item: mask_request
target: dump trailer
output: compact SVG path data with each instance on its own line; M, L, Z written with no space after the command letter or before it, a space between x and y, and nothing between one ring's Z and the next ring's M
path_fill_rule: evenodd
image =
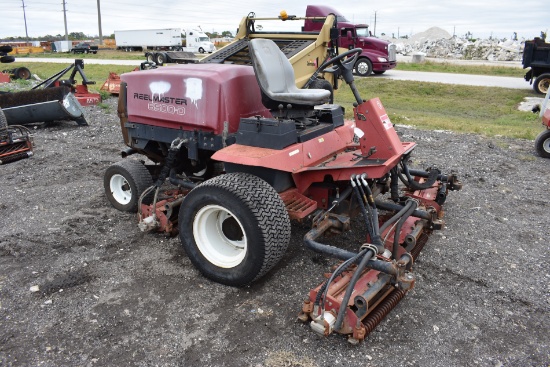
M240 39L226 48L225 56L213 55L218 62L179 65L123 74L118 109L123 137L127 147L122 153L125 158L107 168L104 177L105 194L112 205L121 211L138 212L138 226L142 231L179 233L181 243L192 264L208 279L230 286L244 287L272 271L283 258L291 236L291 219L312 226L303 239L304 249L335 259L336 266L331 275L308 293L299 317L321 335L344 334L352 344L363 340L415 285L414 264L430 233L444 227L443 206L450 191L460 189L462 185L454 173L445 173L434 167L423 170L412 168L410 160L417 143L401 141L380 99L363 100L354 82L353 70L361 49L357 48L326 57L330 26L323 42L316 46L318 35L308 39L291 39L288 34L271 33L269 38L262 38L254 29L254 17L250 16L241 25ZM354 95L353 120L346 120L342 106L330 103L331 91L312 87L310 80L324 74L345 82ZM353 243L335 239L335 235L351 230L364 234ZM223 63L230 58L241 63Z
M525 80L530 82L533 86L533 88L537 93L546 94L550 85L550 43L546 43L545 40L537 37L532 41L526 41L525 43L522 61L523 69L530 68L525 75Z

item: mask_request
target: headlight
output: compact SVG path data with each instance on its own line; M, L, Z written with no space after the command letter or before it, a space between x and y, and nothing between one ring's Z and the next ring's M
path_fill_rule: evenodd
M387 58L382 57L378 57L378 61L381 62L386 62L388 61Z

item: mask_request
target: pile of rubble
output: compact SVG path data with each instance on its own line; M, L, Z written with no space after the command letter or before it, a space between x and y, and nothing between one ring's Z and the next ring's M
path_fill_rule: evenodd
M407 39L386 38L387 40L396 44L397 52L404 55L411 55L414 53L423 52L427 57L442 58L448 58L472 60L507 61L521 61L524 44L525 40L518 40L480 39L473 41L456 36L452 36L446 31L437 27L432 27L426 31L414 35Z

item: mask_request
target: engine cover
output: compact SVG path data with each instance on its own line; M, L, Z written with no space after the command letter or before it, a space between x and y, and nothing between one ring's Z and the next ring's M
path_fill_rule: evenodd
M229 134L237 130L240 118L258 115L269 117L271 113L262 105L260 90L252 67L239 65L215 64L185 64L162 67L155 69L123 74L120 79L127 84L127 102L128 122L138 123L181 130L200 130L222 135L226 121Z

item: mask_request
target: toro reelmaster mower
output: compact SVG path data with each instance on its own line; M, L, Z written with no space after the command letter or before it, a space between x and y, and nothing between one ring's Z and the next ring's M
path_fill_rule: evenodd
M414 170L407 165L416 143L401 142L380 100L363 101L354 83L352 71L355 59L362 49L353 49L331 58L321 65L308 84L319 85L317 77L328 71L348 84L355 96L354 121L345 121L342 106L327 103L332 93L324 89L297 89L291 64L275 43L268 39L251 39L248 45L252 66L208 64L181 65L122 75L119 108L124 139L128 147L122 156L140 153L155 164L148 164L128 158L107 168L104 183L107 197L116 209L139 212L140 229L179 233L182 245L193 264L209 279L231 286L244 286L262 277L280 261L290 240L291 220L311 222L312 228L303 239L307 249L341 260L329 279L310 292L300 315L318 333L328 335L334 332L348 335L351 342L361 341L414 285L413 264L430 232L443 227L443 204L449 191L462 188L456 176L442 174L438 169ZM336 234L348 230L356 213L361 214L367 236L351 251L328 244L323 234Z

